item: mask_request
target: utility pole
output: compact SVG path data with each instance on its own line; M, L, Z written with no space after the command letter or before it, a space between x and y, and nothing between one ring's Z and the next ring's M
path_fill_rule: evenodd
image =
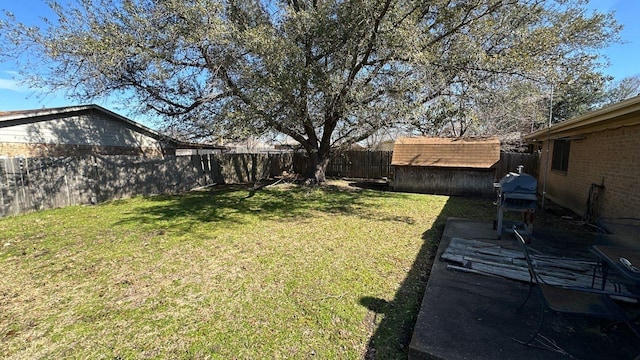
M550 129L552 121L553 109L553 84L551 84L550 95L549 113L548 128L547 140L546 145L546 155L545 168L543 182L542 202L541 207L544 213L544 206L546 194L546 188L547 176L549 165L549 159L550 137Z

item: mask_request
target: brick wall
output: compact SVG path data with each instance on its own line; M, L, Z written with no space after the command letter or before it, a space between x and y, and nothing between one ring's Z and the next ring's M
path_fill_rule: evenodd
M586 214L587 208L587 202L592 184L603 185L603 190L594 189L598 192L598 197L594 207L594 217L602 216L607 217L640 217L640 149L638 145L640 141L640 125L583 134L577 139L572 139L570 145L570 153L567 173L551 170L551 162L553 147L553 140L550 145L549 159L547 164L546 150L543 146L540 162L541 167L539 188L542 192L545 164L547 167L546 192L549 199L572 210L582 216Z

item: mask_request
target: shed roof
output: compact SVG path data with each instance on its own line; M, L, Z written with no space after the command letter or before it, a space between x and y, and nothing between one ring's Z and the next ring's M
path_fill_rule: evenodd
M447 138L425 137L412 137L408 138L400 138L395 141L391 165L402 166L445 167L489 169L500 161L500 140L496 137L474 138Z
M546 127L525 136L524 139L529 142L534 142L543 141L548 138L553 139L570 138L574 136L579 136L586 133L629 126L634 126L640 124L640 95L632 98L613 104L568 120L555 124L548 128Z

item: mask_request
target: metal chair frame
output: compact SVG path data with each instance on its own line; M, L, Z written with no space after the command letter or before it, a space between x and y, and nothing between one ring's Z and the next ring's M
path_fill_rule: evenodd
M640 238L640 219L636 218L606 218L602 217L596 221L597 232L595 245L607 245L620 246L632 248L636 247L640 249L640 244L636 243ZM592 288L595 288L597 283L596 279L600 279L601 290L604 290L605 283L608 276L608 268L599 262L596 267L594 267L592 276ZM625 285L617 282L613 282L615 292L622 293L624 289L629 289ZM640 293L636 294L625 294L625 296L639 298Z
M534 333L528 340L520 343L530 346L534 339L539 336L544 324L545 306L558 313L579 315L598 318L607 320L617 323L625 323L638 338L640 338L640 334L636 328L632 325L631 320L620 306L611 299L607 294L587 288L566 287L548 284L544 280L537 272L533 262L530 257L525 240L521 234L514 228L514 233L523 251L526 260L530 275L529 287L527 296L517 309L518 312L527 302L536 284L542 296L540 321Z

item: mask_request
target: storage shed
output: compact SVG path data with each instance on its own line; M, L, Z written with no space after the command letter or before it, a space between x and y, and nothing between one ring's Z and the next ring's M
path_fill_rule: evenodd
M500 159L500 141L497 137L469 138L410 137L397 139L394 146L392 161L393 175L392 187L396 191L414 192L435 194L492 197L496 195L492 185L496 180L496 166Z
M198 144L185 143L163 135L158 132L97 105L84 105L55 108L0 112L0 156L49 157L89 154L116 155L131 155L151 157L161 157L167 155L175 155L176 149L183 148L192 149L203 148Z
M531 143L539 144L541 152L538 191L555 203L570 209L587 220L594 221L599 217L639 217L640 211L640 127L640 96L629 99L554 125L526 135L524 139Z

